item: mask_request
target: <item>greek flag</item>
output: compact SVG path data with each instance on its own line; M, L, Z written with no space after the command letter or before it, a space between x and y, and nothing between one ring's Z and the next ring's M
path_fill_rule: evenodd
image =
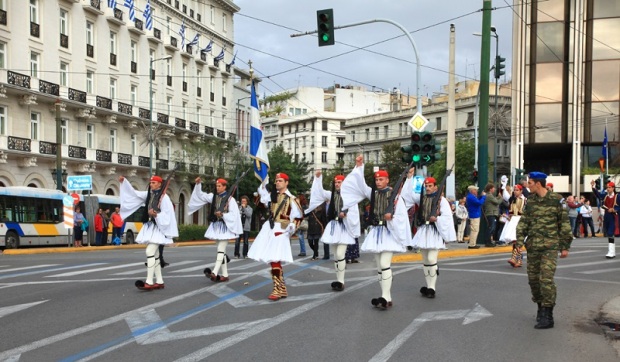
M114 9L116 6L116 0L108 0L108 7Z
M225 47L221 50L220 54L217 55L214 59L214 60L219 61L223 60L224 59Z
M268 176L269 164L268 155L260 123L260 117L254 81L252 79L251 92L251 111L250 118L251 122L250 129L250 156L254 161L254 169L255 175L261 182L261 186L265 186L269 181Z
M203 49L200 51L206 53L211 52L213 44L213 40L211 40L207 46Z
M131 21L135 21L135 15L134 0L125 0L124 5L124 6L129 8L129 18Z
M607 132L606 127L605 127L603 143L602 148L602 157L606 159L607 158L608 144Z
M178 33L180 33L179 34L181 38L181 49L183 49L185 44L185 28L186 30L184 23L184 19L181 26L181 27Z
M231 66L235 64L235 62L237 53L236 51L232 60L229 64L229 66Z
M197 45L200 37L200 35L198 32L193 39L188 45L192 46Z
M145 19L146 29L148 30L152 30L153 26L152 7L151 9L150 0L147 0L147 2L144 10L143 15Z

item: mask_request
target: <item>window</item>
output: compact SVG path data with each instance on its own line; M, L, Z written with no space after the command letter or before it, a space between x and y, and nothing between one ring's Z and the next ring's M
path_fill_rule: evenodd
M355 142L356 140L356 131L352 130L354 131L351 131L351 138L352 142Z
M110 150L111 152L115 152L116 150L116 144L117 130L115 129L110 129Z
M0 42L0 67L1 69L5 69L6 68L5 64L6 54L6 44L2 42Z
M68 26L69 22L68 17L68 13L65 9L60 9L60 34L67 35L68 35Z
M116 55L117 53L117 35L116 33L111 31L110 34L110 53Z
M60 66L60 85L63 86L68 86L68 81L69 67L68 63L64 62L61 61Z
M224 12L222 15L222 30L223 32L227 32L227 16Z
M166 100L167 112L168 115L172 115L171 114L172 108L171 110L172 104L172 97L168 96Z
M214 115L215 111L211 109L209 119L209 125L207 126L213 127L214 123Z
M36 78L38 78L39 61L40 55L39 53L32 51L31 54L30 59L31 77Z
M90 71L87 71L86 76L86 92L89 93L93 93L94 87L94 72Z
M167 141L166 146L166 156L168 160L170 160L172 151L171 141Z
M197 106L196 111L196 123L200 124L201 114L201 107L199 106Z
M130 53L131 61L137 63L137 44L136 42L132 40L130 43Z
M64 119L61 119L61 143L66 145L67 143L68 145L68 120Z
M328 131L328 121L324 120L322 122L322 130L324 131Z
M110 93L109 95L111 99L115 99L116 97L116 90L117 80L115 79L110 79Z
M214 6L211 6L210 11L210 20L211 24L215 24L215 10Z
M467 116L466 126L471 127L474 125L474 112L469 112L468 111Z
M327 152L322 152L321 155L321 162L325 163L329 162L327 160Z
M170 32L172 19L171 17L167 17L166 20L166 34L169 35L170 35Z
M210 93L213 93L214 91L214 78L212 75L210 78L210 90L209 88Z
M187 118L187 102L183 101L182 104L182 117L185 121Z
M223 81L222 84L222 97L225 97L226 95L227 86L227 82Z
M375 140L378 140L379 138L379 127L375 127L374 130L375 136Z
M94 24L89 21L87 21L86 24L86 36L87 44L90 45L94 46Z
M0 135L6 135L7 120L6 117L6 107L4 107L0 106Z
M170 76L171 74L171 59L167 59L166 62L166 71L167 76Z
M137 93L137 86L135 85L131 85L130 92L130 99L131 105L135 106L136 105Z
M287 140L287 150L290 150L291 148L291 140Z
M95 126L92 124L88 124L86 128L86 147L89 148L93 148L94 142L94 138Z
M367 129L365 129L366 141L370 140L370 131L367 127Z
M442 119L441 117L437 117L436 120L436 130L441 130L442 128Z
M387 125L385 126L384 127L384 139L388 139L389 135L389 126Z
M30 22L38 24L39 23L38 12L38 0L30 0Z
M136 154L137 144L137 135L135 134L131 134L130 138L131 142L131 146L130 144L131 149L130 151L132 155L134 155Z
M322 145L323 147L327 147L328 139L327 141L328 137L326 136L322 136Z
M310 155L310 163L314 163L314 152L311 152Z
M39 113L31 112L31 137L29 137L33 140L38 140L39 138L39 131L40 115Z

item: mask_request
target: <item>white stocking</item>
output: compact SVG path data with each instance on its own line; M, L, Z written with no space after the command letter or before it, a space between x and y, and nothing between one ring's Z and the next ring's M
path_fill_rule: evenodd
M438 270L437 261L439 250L435 249L424 249L421 251L423 258L423 270L426 280L427 288L431 289L436 290L436 282L438 274Z
M380 284L382 293L382 297L387 301L392 302L391 293L392 277L391 262L393 254L392 252L382 252L378 254L375 254L375 258L377 265Z
M347 244L337 244L335 254L335 262L336 278L338 282L344 284L345 271L346 267L345 255L347 247Z
M145 283L152 285L153 283L153 278L156 268L159 267L159 244L149 243L146 248L147 266L147 275ZM161 269L158 277L161 278Z
M216 262L214 268L212 272L217 276L219 272L220 267L222 267L222 270L223 274L226 270L226 274L222 276L227 276L227 267L224 265L223 267L223 262L225 258L226 247L228 244L228 240L220 240L216 242L217 253Z

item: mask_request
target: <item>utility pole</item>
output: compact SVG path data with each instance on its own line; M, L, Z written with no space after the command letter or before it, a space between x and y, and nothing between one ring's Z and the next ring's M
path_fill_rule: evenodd
M489 172L488 168L489 164L488 141L489 103L490 57L491 29L491 22L492 0L483 0L482 28L481 47L481 60L479 93L480 95L479 119L478 175L480 188L479 191L485 187L488 181ZM485 217L481 217L480 230L477 242L479 244L486 244L489 239L488 230L488 225Z
M454 165L453 171L446 180L446 197L456 199L455 186L455 177L457 165L455 163L455 137L456 123L455 100L455 25L451 23L450 28L449 61L448 104L447 137L446 148L447 146L446 169Z
M61 114L61 102L58 98L55 103L56 129L56 180L56 184L57 190L62 191L63 184L62 175L62 140L61 121L62 123Z

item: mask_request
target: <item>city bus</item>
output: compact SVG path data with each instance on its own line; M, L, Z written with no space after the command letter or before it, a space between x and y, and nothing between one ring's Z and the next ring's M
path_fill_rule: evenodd
M26 187L0 187L0 247L7 248L16 248L28 246L49 246L72 245L72 234L73 230L65 228L63 221L63 199L67 194L57 190ZM115 207L121 205L119 196L103 195L93 195L89 197L85 195L80 195L80 206L89 223L89 230L94 231L94 218L96 210L100 207L104 209L109 208L110 213L114 212ZM126 219L122 238L124 243L133 243L142 226L141 217L145 210L141 209ZM84 240L87 244L88 236L85 232ZM85 204L89 206L91 212L85 208ZM112 228L110 223L109 230L110 237Z

